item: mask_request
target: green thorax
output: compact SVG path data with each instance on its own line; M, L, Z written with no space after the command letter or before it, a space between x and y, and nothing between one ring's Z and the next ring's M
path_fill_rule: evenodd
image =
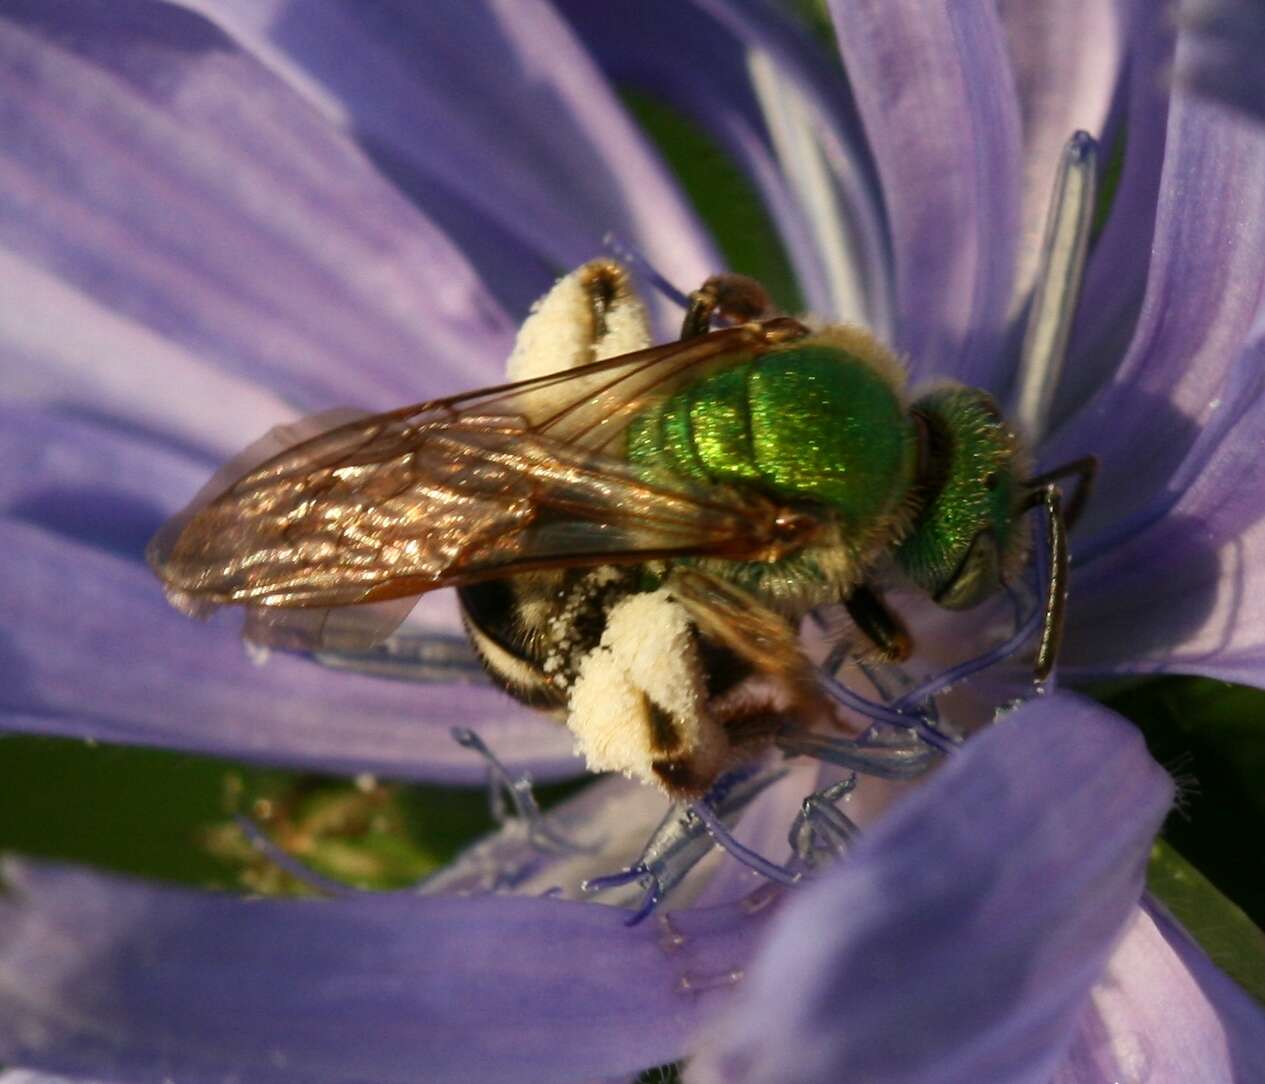
M899 374L886 364L876 364L848 350L827 334L794 344L697 380L639 415L629 427L628 450L630 461L710 483L754 486L783 499L821 503L834 510L842 535L860 539L884 528L906 498L913 479L916 456L916 432L899 396Z
M915 495L919 507L912 527L895 552L896 559L915 583L949 608L964 608L977 604L1004 584L1024 557L1024 538L1018 514L1024 491L1020 481L1028 464L1019 443L988 394L977 389L953 385L940 388L916 400L911 408L924 427L924 461Z

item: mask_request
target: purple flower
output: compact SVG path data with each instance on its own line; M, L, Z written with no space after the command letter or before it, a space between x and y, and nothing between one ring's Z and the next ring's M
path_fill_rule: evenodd
M1265 67L1259 62L1265 43L1265 11L1256 0L1188 0L1178 11L1180 23L1190 40L1190 49L1177 75L1180 80L1199 91L1220 99L1258 118L1265 116Z
M257 666L243 654L230 619L199 627L167 609L140 557L146 540L222 460L271 425L344 402L381 408L495 380L519 316L557 274L596 254L608 230L627 238L675 282L695 284L720 263L701 226L613 95L608 77L651 91L690 114L746 168L775 218L811 309L867 323L909 357L914 376L949 375L1010 395L1056 165L1077 128L1124 140L1128 151L1111 212L1091 252L1040 464L1099 454L1101 482L1076 538L1064 678L1179 671L1265 685L1260 381L1265 380L1265 130L1161 77L1194 46L1149 4L837 0L833 12L849 83L788 23L755 2L641 3L635 23L595 4L371 5L243 0L10 0L0 14L0 260L6 638L0 691L8 730L167 746L335 771L473 783L485 765L448 736L453 724L474 728L512 769L554 779L577 772L566 733L481 686L394 683L278 655ZM1078 695L1054 692L979 734L921 787L857 798L895 805L813 886L780 893L723 861L695 899L628 929L621 910L542 893L631 859L664 810L660 797L617 778L596 783L557 811L553 827L601 853L541 852L510 825L416 894L259 902L152 887L87 872L10 862L0 903L0 1061L81 1078L196 1081L591 1080L700 1052L689 1072L701 1080L1248 1080L1265 1074L1262 1014L1155 908L1138 909L1143 862L1171 788L1127 725ZM744 843L773 854L816 772L806 766L767 790L741 823ZM440 643L457 629L450 603L425 601L418 626Z

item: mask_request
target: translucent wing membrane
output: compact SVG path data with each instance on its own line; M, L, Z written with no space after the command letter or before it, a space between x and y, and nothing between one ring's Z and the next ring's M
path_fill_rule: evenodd
M259 451L278 440L277 431L234 461L152 542L148 556L176 606L197 614L227 603L253 607L247 630L252 639L289 646L352 647L384 638L407 612L407 605L379 605L441 587L533 569L632 562L693 553L756 560L801 546L814 526L805 516L749 491L694 486L678 478L655 477L623 460L621 438L629 422L650 404L713 368L737 363L803 332L793 320L733 328L533 380L347 421L262 459ZM324 609L378 603L344 616Z

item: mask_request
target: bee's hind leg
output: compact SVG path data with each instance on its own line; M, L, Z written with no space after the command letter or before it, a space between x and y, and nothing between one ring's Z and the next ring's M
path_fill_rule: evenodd
M713 318L718 316L732 324L739 324L768 318L776 313L772 299L763 285L753 278L735 273L721 273L709 277L703 285L689 294L689 304L683 322L680 338L684 340L705 334L710 330Z
M867 584L861 583L855 587L843 601L843 605L859 630L887 662L898 663L908 659L912 651L912 639L902 620L888 607L878 592Z

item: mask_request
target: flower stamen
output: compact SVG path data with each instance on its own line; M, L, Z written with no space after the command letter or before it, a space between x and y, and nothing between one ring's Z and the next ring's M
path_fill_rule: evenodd
M450 732L457 743L481 756L487 764L490 814L497 823L503 825L510 817L509 803L513 808L514 817L525 825L529 841L534 848L548 854L591 853L596 850L596 844L582 845L558 833L550 826L533 793L531 781L528 776L513 777L478 735L469 728L454 727Z
M874 738L853 739L790 727L781 730L775 739L776 746L787 756L807 756L854 771L884 779L907 779L919 776L937 759L938 750L905 729L898 733L899 741L885 741ZM871 728L880 733L891 733L891 728Z
M1095 204L1099 150L1097 142L1085 131L1076 131L1065 146L1055 180L1022 347L1016 391L1014 416L1028 439L1035 447L1048 430L1055 391L1062 371L1085 266Z
M856 774L852 773L845 778L805 798L788 834L788 840L797 861L812 870L839 857L860 833L857 825L837 807L837 803L854 790L857 782Z
M708 854L717 842L706 819L694 808L705 804L711 821L729 840L728 828L757 796L786 774L785 770L765 771L748 766L722 775L699 803L674 803L647 842L637 860L623 870L584 881L580 887L583 892L594 894L636 883L645 889L636 909L626 922L630 926L638 924L651 914L664 897Z
M802 880L803 873L780 865L765 858L736 839L705 800L691 803L689 811L701 821L708 836L738 861L759 873L770 881L790 887Z
M663 295L666 299L684 310L690 308L690 300L686 292L681 290L673 284L656 268L639 248L612 232L607 232L603 238L603 246L619 261L629 269L643 276L653 288Z
M261 826L248 816L238 813L233 816L234 823L252 847L285 873L309 888L328 896L344 896L364 891L355 885L345 884L322 875L288 852L270 838Z

